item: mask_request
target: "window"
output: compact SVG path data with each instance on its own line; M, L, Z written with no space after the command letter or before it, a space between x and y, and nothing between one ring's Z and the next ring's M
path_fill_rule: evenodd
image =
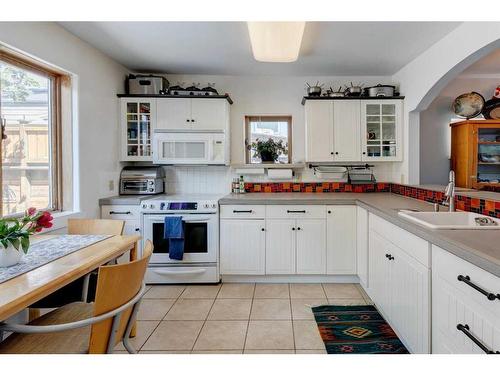
M20 214L30 207L41 209L58 210L61 201L60 176L60 140L60 92L61 76L30 60L0 51L0 113L2 121L1 162L1 174L2 198L0 211L2 216Z
M246 163L254 164L255 163L283 163L281 164L291 163L292 157L291 153L292 149L291 128L292 120L291 116L245 116L246 132L245 138L246 150Z

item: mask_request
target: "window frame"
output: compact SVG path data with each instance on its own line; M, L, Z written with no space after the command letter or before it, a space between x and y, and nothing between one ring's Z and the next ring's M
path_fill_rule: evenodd
M40 62L35 59L8 49L0 45L0 60L6 63L46 77L50 80L49 101L49 127L48 131L49 139L49 178L51 183L49 191L49 206L44 210L55 211L61 211L63 199L62 178L62 110L61 99L62 85L71 82L69 76L55 70L48 65ZM2 199L0 199L0 217L11 217L22 216L24 213L18 213L7 215L3 215L3 187L2 190ZM0 156L3 152L3 127L0 136ZM2 158L0 158L0 186L3 186L2 163Z
M257 119L262 122L263 121L270 120L267 122L271 122L282 121L287 122L288 126L288 137L287 141L288 151L288 163L273 163L276 164L281 164L285 165L293 163L292 158L292 126L293 120L292 115L272 115L269 114L265 115L245 115L245 129L244 136L245 162L246 164L257 165L264 164L262 163L251 163L251 142L250 125L251 121Z

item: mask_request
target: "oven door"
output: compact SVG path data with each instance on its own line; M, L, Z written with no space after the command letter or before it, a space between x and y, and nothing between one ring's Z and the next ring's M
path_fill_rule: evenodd
M198 263L217 262L218 254L218 222L216 214L187 214L178 213L174 214L143 214L143 225L144 241L148 240L152 241L154 248L150 263L157 264L180 263ZM181 216L183 221L185 243L183 260L174 260L169 258L169 245L168 240L164 239L164 220L167 215L170 216Z

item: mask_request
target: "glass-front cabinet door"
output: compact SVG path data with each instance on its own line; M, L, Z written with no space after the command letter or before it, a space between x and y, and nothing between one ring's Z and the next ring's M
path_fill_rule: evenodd
M475 175L476 181L474 188L481 188L486 185L500 187L500 124L496 125L486 124L482 125L477 125L474 134L477 134L477 166Z
M156 116L156 99L121 98L121 105L122 142L121 161L152 161L151 145L152 133L155 126Z
M361 114L362 130L362 160L367 161L371 160L376 161L398 161L402 160L401 144L402 140L402 100L363 100Z

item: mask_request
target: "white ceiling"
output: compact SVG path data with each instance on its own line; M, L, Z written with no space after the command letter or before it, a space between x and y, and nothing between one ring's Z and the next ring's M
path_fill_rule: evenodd
M141 72L229 75L329 75L333 76L364 75L392 75L459 25L457 22L307 22L299 58L295 63L264 63L253 60L246 22L61 22L64 28L97 48L132 71Z

